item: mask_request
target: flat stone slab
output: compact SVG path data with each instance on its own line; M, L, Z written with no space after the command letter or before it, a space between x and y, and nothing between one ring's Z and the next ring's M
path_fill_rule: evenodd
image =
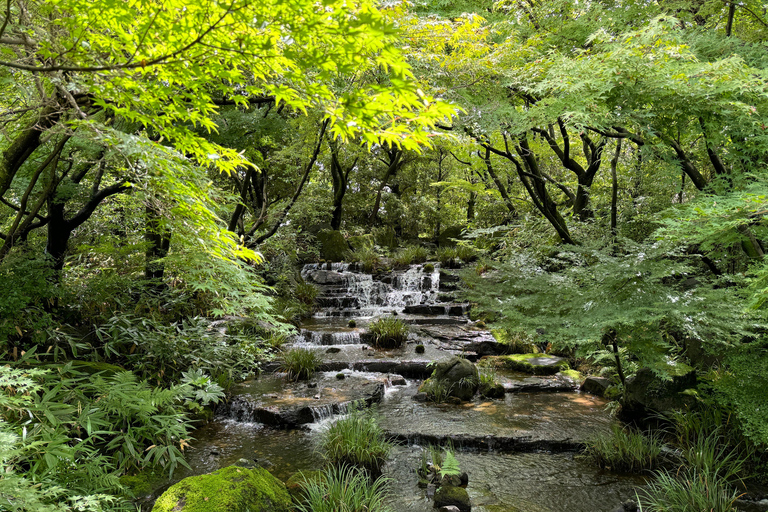
M313 380L302 382L286 382L280 375L267 375L239 385L228 405L226 415L235 420L249 422L256 422L274 426L293 428L320 420L335 414L345 413L350 403L355 402L368 406L383 399L387 375L374 376L349 374L342 380L336 379L335 373L321 373Z
M553 375L563 370L568 369L567 361L563 358L544 354L511 354L513 355L495 356L489 357L489 362L494 366L537 375Z
M424 315L437 315L460 316L465 314L470 310L471 305L467 303L444 303L442 304L423 304L408 306L403 309L403 313L407 314Z
M437 404L413 400L418 388L414 384L389 393L379 406L379 414L387 420L382 425L388 436L398 441L421 444L442 444L449 441L458 447L469 447L484 450L511 451L533 451L538 450L561 451L579 450L589 438L600 432L609 432L613 420L604 408L606 401L601 398L575 392L547 393L510 393L502 400L469 402L461 405Z
M579 384L570 379L557 377L546 378L536 377L529 377L520 381L503 382L502 385L507 393L542 392L574 391L579 388Z

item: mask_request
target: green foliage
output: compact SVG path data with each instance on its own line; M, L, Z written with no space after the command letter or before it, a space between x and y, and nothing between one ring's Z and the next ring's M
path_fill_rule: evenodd
M242 380L254 371L266 354L267 343L252 335L228 335L213 327L209 320L197 317L168 325L148 318L142 318L131 315L116 315L103 324L95 328L91 338L90 346L102 353L107 360L123 362L143 378L153 378L160 382L180 380L183 372L196 369L210 375L218 383L226 388Z
M404 266L426 262L429 256L429 252L426 248L419 246L413 245L401 249L395 253L393 260L396 266Z
M385 503L385 487L387 483L387 478L378 478L371 481L365 472L351 466L330 466L320 478L306 479L303 484L307 499L297 505L297 510L301 512L387 512L391 510Z
M410 330L408 325L400 319L393 317L383 317L369 324L368 328L370 333L374 335L374 346L381 348L396 348L401 346L406 342Z
M750 440L757 445L765 445L768 441L768 413L765 406L765 390L768 385L768 355L766 341L762 340L745 344L728 351L725 356L723 370L715 375L712 383L716 399L735 413L736 423L737 428Z
M319 289L313 283L308 283L302 279L297 281L294 290L294 295L298 301L302 304L312 307L319 293Z
M361 410L353 407L351 412L347 415L338 419L323 432L320 441L320 450L327 461L335 467L352 466L364 469L373 475L378 475L390 452L392 447L391 443L387 441L381 428L372 411L368 410Z
M381 258L379 252L375 246L364 246L348 252L348 259L352 262L356 262L360 263L364 271L369 273L378 270L381 263Z
M455 456L455 452L452 445L442 447L430 444L427 448L422 451L418 473L420 477L437 485L441 485L446 477L459 476L461 473L459 463Z
M6 366L0 374L0 434L7 441L0 449L0 462L7 477L0 480L0 499L13 499L17 510L69 510L83 504L83 510L99 510L117 505L120 501L106 494L122 494L122 486L118 477L125 472L154 467L161 468L171 475L179 465L185 466L184 449L189 443L194 423L191 415L223 399L223 390L198 371L185 373L182 383L166 389L153 387L130 372L92 374L78 371L72 362L62 365L53 365L50 369ZM32 353L28 352L22 364L32 362Z
M639 492L638 499L641 510L649 512L688 512L692 510L705 510L711 512L729 512L735 510L735 502L739 494L734 490L728 489L724 482L715 475L695 469L685 469L679 474L673 474L667 471L658 474L654 480Z
M701 340L708 351L715 352L736 343L754 328L731 290L703 285L688 291L678 285L692 269L685 256L678 249L660 244L639 246L625 240L621 256L613 256L610 251L576 247L560 250L540 261L525 255L517 255L513 260L482 276L465 270L463 277L471 288L467 295L484 309L499 311L503 316L502 326L509 331L524 330L537 340L551 341L555 349L576 347L585 355L601 348L606 334L612 333L621 349L626 349L625 357L631 358L665 378L675 371L675 357L679 357L682 347L679 340L687 336Z
M317 368L322 361L315 351L307 348L297 347L283 352L280 358L280 371L286 373L289 380L308 380L313 376Z
M45 338L45 331L55 323L48 307L53 304L60 292L52 281L53 273L50 261L43 257L35 257L22 251L5 260L0 265L0 281L4 284L0 290L0 353L7 349L9 343L17 344L23 340L29 346L43 342Z
M615 471L623 471L640 472L652 470L662 462L662 443L659 435L655 433L646 434L627 428L623 428L617 425L612 425L611 432L596 436L588 441L585 454L592 462L604 469L609 468Z

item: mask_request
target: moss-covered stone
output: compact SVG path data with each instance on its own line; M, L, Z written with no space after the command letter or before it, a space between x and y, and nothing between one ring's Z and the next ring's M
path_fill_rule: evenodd
M167 480L167 473L150 470L145 470L132 475L125 475L120 478L120 482L126 489L126 494L132 498L140 498L148 496L160 489Z
M464 401L471 400L478 388L479 381L478 370L472 362L459 357L454 357L449 360L438 363L429 379L425 380L419 390L428 394L431 399L440 401L449 397L455 397Z
M435 268L433 263L428 263L423 266L423 272L428 273L433 273Z
M515 370L536 375L552 375L570 369L566 359L554 356L531 353L527 354L515 354L504 356L499 356L499 359L504 367Z
M151 512L290 512L292 505L290 496L284 484L278 480L265 469L261 468L251 469L230 466L206 475L188 477L169 488L155 503Z
M583 376L579 371L571 369L563 370L556 375L572 381L575 383L579 383L583 380Z
M299 504L303 503L306 498L305 487L308 482L319 482L325 479L325 473L322 471L316 470L314 471L301 471L293 474L286 483L286 488L294 503Z
M349 249L347 242L341 232L334 230L324 230L317 233L317 238L321 246L320 249L321 257L330 261L342 261L345 257Z
M500 399L505 397L505 390L502 384L495 382L491 383L487 382L482 382L479 387L479 391L480 395L486 398L495 399Z
M442 486L436 490L434 498L434 505L436 509L445 506L455 506L462 512L467 512L471 511L471 505L468 493L465 488L453 486Z

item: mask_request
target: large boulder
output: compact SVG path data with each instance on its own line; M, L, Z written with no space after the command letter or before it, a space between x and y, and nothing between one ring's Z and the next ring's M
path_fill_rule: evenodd
M340 231L332 230L323 230L317 233L317 238L321 246L320 249L321 258L331 261L343 261L349 249L349 247L344 237Z
M436 490L434 497L434 504L435 508L455 506L461 512L471 512L471 505L469 495L465 488L453 486L441 486Z
M186 478L172 486L156 500L152 512L290 512L292 508L291 498L284 484L263 468L250 469L234 466L230 466L208 474Z
M478 371L476 367L473 363L466 359L458 357L454 357L449 360L441 362L436 365L430 378L423 383L420 390L429 394L436 395L436 390L439 389L446 395L444 398L451 396L466 401L471 400L478 389L479 381Z
M695 398L684 391L695 388L697 381L695 370L686 365L678 364L672 371L671 378L666 380L653 373L649 368L641 368L634 376L627 379L625 397L621 412L624 419L631 420L644 419L653 414L682 409L695 405Z

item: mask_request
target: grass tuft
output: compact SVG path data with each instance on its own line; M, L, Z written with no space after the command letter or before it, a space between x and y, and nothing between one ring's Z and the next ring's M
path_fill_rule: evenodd
M392 446L386 439L382 430L372 412L360 410L353 408L352 412L333 423L321 436L320 448L326 460L332 465L338 467L353 466L365 469L372 475L379 475L382 467L391 450Z
M283 353L280 363L280 371L287 373L288 379L294 381L309 379L315 372L321 361L319 357L314 351L304 348L295 348Z
M393 259L395 265L401 266L405 266L417 263L424 263L429 258L429 252L425 247L415 246L409 246L399 250L394 256Z
M654 434L648 435L613 424L611 433L598 435L588 441L585 455L600 467L604 469L611 469L617 471L623 471L638 472L652 470L661 462L662 444L658 436Z
M374 336L374 346L381 348L396 348L400 347L406 342L409 331L409 326L402 321L392 317L385 317L377 320L369 325L369 330Z
M371 481L365 472L353 467L347 466L338 467L332 466L326 470L323 477L307 479L302 484L306 499L295 507L298 512L391 512L390 508L385 505L385 488L387 481L384 477Z

